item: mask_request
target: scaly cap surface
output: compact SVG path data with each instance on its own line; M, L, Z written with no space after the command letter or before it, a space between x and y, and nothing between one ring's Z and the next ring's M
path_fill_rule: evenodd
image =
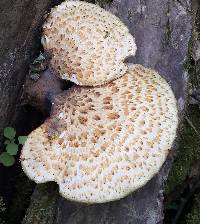
M21 157L23 169L29 177L38 183L54 180L59 184L60 192L63 197L71 200L89 203L101 203L118 199L123 197L141 187L155 175L160 169L166 158L175 138L178 120L176 101L172 91L167 82L157 73L153 70L147 69L140 65L131 65L127 73L120 78L104 86L91 88L87 87L73 87L57 99L59 102L55 107L50 118L44 124L29 135L28 139L23 148Z
M96 5L84 2L74 1L67 1L52 9L46 21L43 26L43 30L42 43L46 51L50 52L52 58L50 64L51 68L55 71L60 78L69 80L79 85L94 86L104 84L125 74L127 66L124 62L125 58L132 55L135 55L136 48L135 41L125 25L115 16Z

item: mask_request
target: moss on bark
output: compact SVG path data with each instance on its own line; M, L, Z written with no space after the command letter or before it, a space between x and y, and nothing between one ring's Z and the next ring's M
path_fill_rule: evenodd
M199 105L189 105L187 111L184 124L179 147L170 173L168 179L166 186L166 201L165 205L166 211L172 211L165 214L169 216L170 213L172 220L176 219L176 223L199 224L200 222L200 201L198 204L198 199L200 199L200 194L197 194L199 187L195 186L199 186L200 170L200 109ZM192 34L189 46L187 59L185 63L185 67L188 72L190 81L189 88L190 94L194 88L200 88L200 62L195 57L196 44L200 37L199 33L199 29L197 25L199 22L198 18L200 10L200 3L196 0L192 1L193 6L191 11L193 18L193 25ZM196 195L194 200L194 194L198 195ZM178 213L179 218L176 217Z
M57 201L58 197L58 193L56 189L56 185L52 183L46 183L48 184L43 184L37 185L33 195L32 195L30 207L28 209L25 217L22 223L23 224L53 224L55 220L56 214L55 216Z
M187 219L187 224L199 224L200 222L200 193L196 195L195 198L195 202L190 213L188 214Z
M190 106L188 110L187 120L185 120L184 129L183 127L184 130L181 136L181 139L178 151L171 171L168 179L166 189L166 193L169 194L175 190L176 189L182 186L183 183L187 178L190 174L192 170L192 168L196 166L196 164L200 164L200 137L194 130L194 129L188 121L192 123L195 127L196 131L200 133L200 126L196 124L200 124L200 111L198 107L192 106Z

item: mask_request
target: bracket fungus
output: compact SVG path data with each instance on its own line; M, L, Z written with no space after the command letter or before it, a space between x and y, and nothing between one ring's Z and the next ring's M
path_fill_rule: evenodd
M54 181L58 183L60 192L62 196L70 200L89 203L101 203L116 200L124 197L135 190L141 187L155 175L160 169L166 158L175 138L178 122L178 116L176 100L170 87L166 81L155 71L144 67L140 65L129 65L128 71L121 77L103 86L93 87L85 87L75 86L58 96L53 107L51 116L38 128L30 134L22 150L21 159L23 170L29 177L37 183L41 183L49 181Z
M129 56L135 55L136 49L135 41L128 29L116 16L94 4L78 1L66 1L52 9L43 26L42 43L45 51L51 55L50 67L60 78L69 80L79 85L95 86L104 84L125 74L128 68L124 61Z

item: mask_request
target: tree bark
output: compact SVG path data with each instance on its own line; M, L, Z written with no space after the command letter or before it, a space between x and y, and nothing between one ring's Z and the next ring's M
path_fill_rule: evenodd
M176 97L179 111L180 120L182 120L186 99L187 89L187 73L184 69L184 61L187 55L187 50L191 32L191 16L189 12L191 11L190 1L158 0L114 0L113 3L106 8L119 17L128 27L130 31L135 37L138 50L135 58L128 59L132 62L156 69L169 82L172 87ZM161 170L147 185L125 198L118 201L104 204L88 206L82 206L71 203L61 197L58 205L57 224L129 224L151 224L162 223L163 217L163 195L164 183L168 175L172 162L172 157L170 153L167 160ZM175 143L172 151L177 147Z
M191 11L190 0L114 0L111 5L105 7L116 15L129 27L130 31L135 37L138 48L137 53L135 58L130 58L129 62L139 63L151 68L155 68L171 85L176 96L179 110L180 120L183 116L187 92L187 74L184 70L184 61L187 55L188 44L191 32ZM43 16L50 7L58 3L58 1L50 0L21 0L9 1L1 0L0 6L2 12L0 18L0 81L0 132L6 126L12 123L14 111L19 100L25 77L28 72L28 67L35 55L39 51L40 43L40 30ZM115 202L89 206L70 202L60 197L57 206L56 224L123 224L142 223L151 224L162 223L163 215L163 187L171 166L172 160L172 155L170 154L166 162L159 173L146 185L142 188L125 198ZM44 191L37 190L37 201L42 198ZM172 151L177 147L175 143ZM41 222L32 222L35 223L43 223ZM49 195L51 198L52 192Z
M19 101L20 95L23 88L23 84L26 75L28 71L30 61L32 61L39 49L40 43L40 29L45 11L50 8L50 0L44 0L40 1L32 0L1 0L0 3L0 63L0 135L0 140L2 140L2 131L5 126L12 124L15 111L17 105Z

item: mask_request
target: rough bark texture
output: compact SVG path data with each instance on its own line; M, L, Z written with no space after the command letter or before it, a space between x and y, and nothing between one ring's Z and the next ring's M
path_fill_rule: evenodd
M58 0L11 0L9 1L5 0L1 0L0 3L0 97L0 143L2 138L2 129L6 126L10 125L13 121L13 117L23 84L26 74L27 74L30 62L34 59L36 52L37 54L39 49L40 43L40 30L44 14L50 7L58 2Z
M56 210L58 194L55 184L49 183L47 184L41 184L36 187L34 193L32 194L31 201L31 205L30 205L22 222L22 224L54 224L55 222L56 214ZM45 193L44 194L41 198L41 192Z
M184 0L114 0L112 4L107 8L123 20L135 37L138 48L136 58L130 60L158 70L171 84L176 96L180 113L180 118L184 108L185 102L187 78L184 69L184 60L187 54L187 50L191 29L190 1ZM28 66L39 46L39 29L45 10L50 9L50 3L54 4L58 1L48 0L21 0L9 1L1 0L0 5L2 12L0 18L0 80L0 131L12 121L13 110L19 97L25 76L28 70ZM72 203L62 198L59 199L56 221L57 224L136 224L152 224L161 223L163 216L162 212L163 188L164 181L167 177L172 161L170 156L159 174L152 179L146 186L129 196L121 200L115 202L90 206ZM37 194L38 201L43 195L40 190ZM39 221L35 222L32 223L43 223Z
M135 36L138 49L135 59L129 60L158 70L170 83L175 93L177 100L181 119L184 108L186 93L187 74L184 70L184 59L186 58L189 39L191 32L190 1L158 0L114 0L112 4L108 8L111 12L120 17L123 22L128 26L132 34ZM129 196L121 200L114 202L100 205L82 206L71 203L61 198L59 202L57 220L57 224L108 224L151 224L162 223L163 215L163 185L171 166L172 160L170 156L157 176L154 177L146 186Z
M21 90L26 73L28 69L28 65L36 50L38 46L38 42L34 39L39 38L39 34L36 28L39 24L44 13L48 1L40 1L39 3L35 3L38 1L10 1L2 0L0 4L0 9L1 13L0 16L0 50L0 95L1 95L0 102L0 132L2 135L2 129L12 123L13 110L14 110L16 106L16 102L19 98L19 94Z

